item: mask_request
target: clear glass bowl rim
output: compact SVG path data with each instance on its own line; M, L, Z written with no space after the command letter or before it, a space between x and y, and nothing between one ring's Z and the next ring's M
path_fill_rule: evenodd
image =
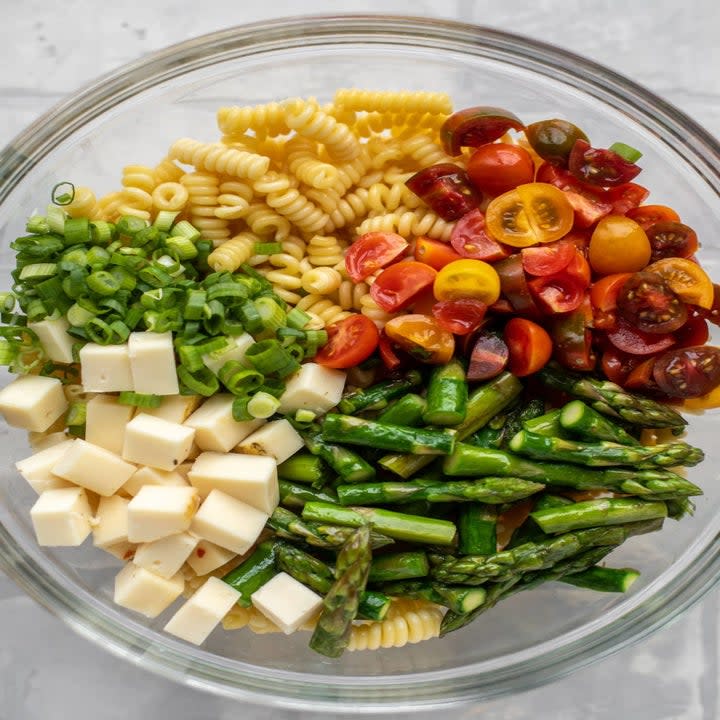
M519 654L508 665L488 670L475 663L459 669L386 677L373 677L369 688L366 678L329 675L309 681L302 673L264 669L237 662L240 672L226 667L217 657L188 647L128 621L120 623L65 587L59 574L40 567L0 523L0 567L31 596L82 635L147 669L188 685L238 699L296 710L369 713L440 708L525 690L550 681L599 660L664 626L703 597L720 580L720 536L713 537L692 565L681 570L668 584L646 587L641 602L590 632L571 634L540 655ZM633 114L667 143L672 143L714 189L720 189L720 145L709 133L671 104L616 72L559 48L518 35L455 21L386 15L349 15L303 16L244 25L201 36L144 57L102 77L45 113L0 152L0 202L4 201L34 165L76 131L123 100L178 76L216 63L271 51L313 45L357 43L431 47L501 60L556 78Z

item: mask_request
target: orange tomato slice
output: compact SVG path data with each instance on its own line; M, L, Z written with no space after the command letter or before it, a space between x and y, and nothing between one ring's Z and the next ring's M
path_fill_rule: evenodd
M672 291L685 302L707 309L713 308L714 290L711 279L703 269L696 263L688 259L673 257L659 260L647 266L646 271L660 274Z

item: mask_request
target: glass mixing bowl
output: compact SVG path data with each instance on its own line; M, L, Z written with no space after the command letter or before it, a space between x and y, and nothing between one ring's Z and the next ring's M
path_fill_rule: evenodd
M6 279L13 258L7 243L23 231L24 218L47 202L49 188L65 178L94 187L99 194L118 187L121 167L130 162L153 164L177 137L216 138L215 109L224 104L255 104L297 95L328 101L337 87L432 90L450 92L456 108L484 103L509 108L526 122L561 116L578 123L600 146L621 140L644 151L642 183L652 189L651 201L673 205L703 240L702 258L711 273L720 278L720 145L687 116L624 77L576 56L535 41L469 25L415 18L346 16L327 18L298 18L236 28L186 42L127 66L59 105L26 130L0 156L0 226L3 238L2 273ZM11 463L30 453L22 432L4 427L0 519L0 567L40 602L82 634L147 669L205 689L266 704L298 709L364 711L440 706L522 690L578 669L665 625L715 585L720 567L720 488L716 476L720 461L720 413L710 412L690 420L689 441L706 449L708 458L689 475L706 490L693 517L678 523L669 520L663 533L634 538L612 556L611 564L637 566L643 575L628 596L597 594L556 584L512 597L458 634L402 649L352 653L332 662L307 650L307 633L289 637L217 630L203 648L196 648L161 633L167 614L149 622L112 604L112 582L119 563L95 548L42 549L36 545L28 513L34 496Z

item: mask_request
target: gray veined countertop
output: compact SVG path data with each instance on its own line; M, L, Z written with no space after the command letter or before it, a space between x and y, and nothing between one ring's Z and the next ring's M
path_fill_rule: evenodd
M93 78L143 54L196 35L247 22L304 13L377 12L432 16L469 21L527 35L563 46L616 69L678 105L716 135L720 134L720 6L717 0L637 0L630 2L619 0L506 0L499 2L464 0L324 0L250 2L218 0L201 7L172 0L126 0L120 3L67 0L57 4L36 0L2 1L0 84L0 140L2 144L53 104ZM80 638L19 591L6 577L0 578L0 720L124 720L128 718L174 717L180 720L202 718L262 720L269 718L311 718L312 714L283 713L213 697L148 674ZM457 719L514 720L531 717L537 720L715 720L720 717L719 681L720 595L716 590L682 619L645 640L567 678L526 693L450 712Z

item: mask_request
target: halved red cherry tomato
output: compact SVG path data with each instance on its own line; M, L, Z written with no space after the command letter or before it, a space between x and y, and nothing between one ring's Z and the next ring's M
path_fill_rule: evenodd
M692 259L678 258L674 257L659 260L652 263L645 268L649 272L655 272L662 276L669 287L680 299L689 304L695 305L708 310L712 308L714 300L714 290L712 282L706 272Z
M632 273L615 273L604 277L597 281L591 286L590 295L593 308L593 323L595 328L602 330L613 328L617 320L617 306L618 294L628 279L632 277Z
M703 317L697 316L691 316L684 325L675 332L676 343L676 347L680 348L703 345L708 342L710 334L707 322Z
M415 245L414 256L417 261L425 263L436 270L440 269L451 262L461 259L462 256L457 253L446 243L421 236L416 239ZM463 217L456 226L460 224L464 219Z
M510 129L519 130L523 129L523 124L517 116L510 112L501 108L485 106L479 106L461 110L452 114L444 123L440 131L441 140L444 148L447 153L454 156L460 155L462 147L476 147L495 141Z
M612 214L616 214L621 215L640 205L649 195L649 190L643 186L633 183L626 183L606 190L603 198L612 204Z
M623 386L628 389L636 391L647 392L657 392L658 388L657 384L654 379L653 371L656 360L653 356L643 361L630 371L626 378Z
M370 294L380 308L388 312L396 312L410 305L416 297L425 289L431 287L437 274L435 270L426 264L413 261L408 261L393 265L383 271L370 288Z
M541 310L549 314L570 312L577 309L582 302L585 290L587 286L585 282L578 277L562 272L551 276L538 277L528 282L528 286Z
M528 274L539 276L551 275L562 271L574 259L576 251L575 244L564 239L538 247L522 248L521 253L523 268Z
M569 369L579 371L589 371L595 367L596 359L592 349L592 334L591 330L592 316L592 309L588 292L584 292L581 297L579 305L573 311L554 316L550 322L550 334L553 341L553 355L560 364Z
M382 232L369 232L357 238L347 250L345 256L345 267L350 278L355 282L360 282L387 265L403 254L408 246L407 241L398 234Z
M607 337L614 346L624 352L635 355L651 355L668 349L675 344L675 337L671 334L662 335L646 333L638 329L620 317L614 328L607 333Z
M478 336L471 353L466 378L471 381L486 380L496 376L506 368L509 357L509 350L507 344L495 334L484 332Z
M672 221L679 222L680 218L676 211L669 207L662 205L641 205L627 211L626 214L646 230L655 223Z
M685 398L699 397L710 392L720 384L720 348L709 346L697 346L675 350L665 353L656 359L653 371L653 376L661 391L670 397Z
M642 357L627 354L612 346L603 352L601 360L601 368L608 380L617 384L623 385L630 372L642 361Z
M453 335L441 327L434 318L418 314L410 314L393 318L387 322L384 329L387 337L416 359L429 364L446 364L453 356L455 344Z
M646 233L650 242L652 250L651 261L655 261L663 258L674 257L691 258L698 249L698 240L695 231L687 225L674 221L656 222L646 229Z
M443 328L456 335L466 335L477 329L482 322L488 309L486 304L478 300L470 298L460 298L460 299L438 302L433 305L432 313L437 321Z
M574 256L566 267L562 272L581 281L585 288L590 287L591 277L591 270L584 252L576 248Z
M532 157L529 152L520 146L503 143L490 143L477 148L468 161L467 172L471 182L482 192L492 196L498 196L520 185L533 182L535 169Z
M668 286L659 274L647 272L640 272L632 274L623 285L618 294L617 305L619 314L635 327L644 332L654 334L663 334L673 332L685 324L688 317L687 307Z
M451 163L441 163L421 170L405 182L406 186L426 203L434 212L447 221L457 220L480 204L482 198L471 183L467 173L464 169Z
M342 320L327 327L328 343L315 355L314 362L326 367L342 369L357 366L369 357L378 346L379 334L376 325L367 317L360 314L354 314Z
M552 354L553 346L551 338L544 328L529 320L522 318L513 318L504 327L504 338L509 350L509 371L517 377L523 377L539 371L549 360Z
M542 315L530 292L523 267L521 255L515 254L495 264L494 267L500 279L501 291L518 314L536 318Z
M482 260L488 262L495 262L509 256L512 250L493 239L487 231L485 217L479 209L475 209L463 216L457 223L452 232L450 241L453 248L459 255L466 258Z
M610 187L628 183L641 172L641 168L633 163L629 163L612 150L592 148L588 142L582 139L577 139L568 159L568 170L580 181L603 187Z
M402 366L403 362L393 347L391 342L383 330L379 335L378 351L383 365L389 370L395 370Z

